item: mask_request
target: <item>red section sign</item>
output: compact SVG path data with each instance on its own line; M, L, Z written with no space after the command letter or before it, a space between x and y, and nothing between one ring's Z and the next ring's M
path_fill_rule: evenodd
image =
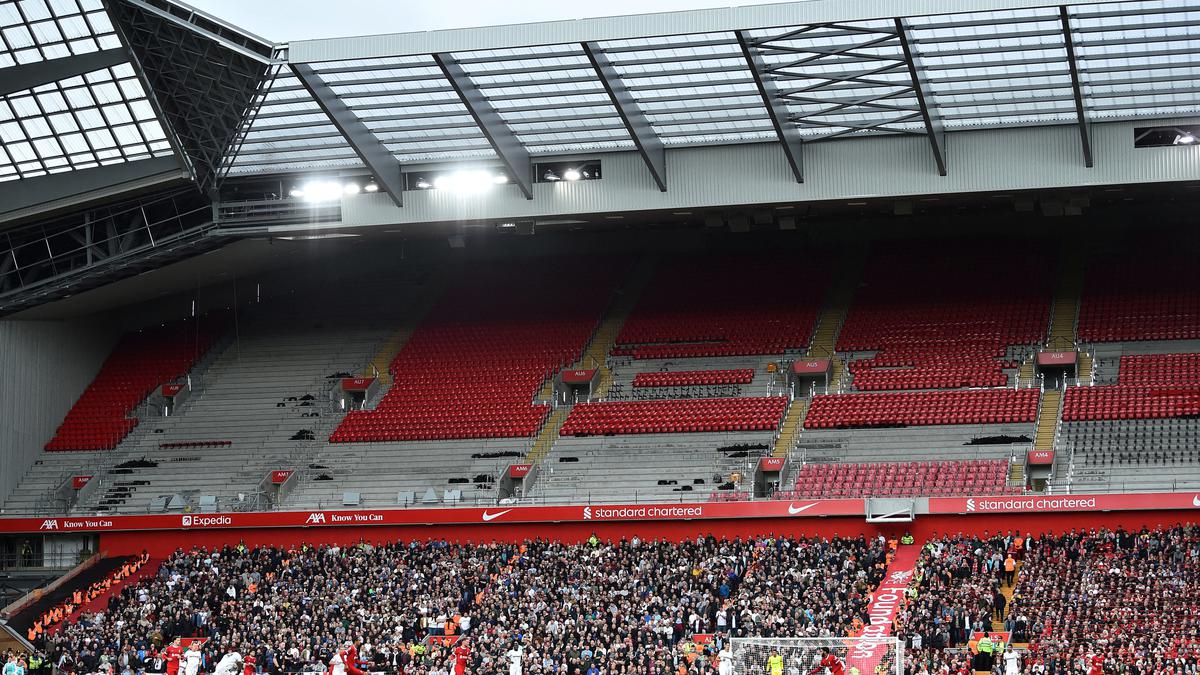
M1035 465L1049 465L1053 464L1055 453L1053 450L1030 450L1027 455L1027 464L1032 466Z
M287 481L287 479L295 472L292 470L273 470L271 473L271 480L272 484L279 485Z
M73 489L78 490L82 489L92 479L93 475L77 475L72 477L72 485Z
M720 503L539 506L472 508L429 508L323 511L295 511L178 515L152 515L46 518L0 518L0 533L51 531L68 532L268 528L383 525L451 525L455 524L573 522L607 521L624 522L706 519L777 518L828 516L861 516L866 511L863 499L839 500L768 501Z
M375 382L376 378L372 377L359 377L355 378L342 378L342 389L345 391L365 391Z
M1020 495L1006 496L929 498L929 512L933 514L963 514L1018 513L1027 512L1042 513L1101 511L1130 511L1147 510L1200 509L1200 493L1183 493L1105 494L1075 495Z
M173 383L175 384L164 384L161 388L161 394L167 398L171 398L177 395L181 392L185 385L183 384Z
M830 369L830 359L825 358L819 359L798 360L793 362L792 367L793 373L800 375L825 375Z
M1076 363L1078 355L1073 351L1040 351L1037 356L1037 365L1050 367L1074 365Z
M531 464L514 464L509 466L509 476L513 478L523 478L528 475L531 469Z
M565 384L586 384L592 381L596 374L596 369L586 369L566 370L562 371L562 382Z
M783 468L785 458L768 457L760 459L760 467L763 472L780 472Z

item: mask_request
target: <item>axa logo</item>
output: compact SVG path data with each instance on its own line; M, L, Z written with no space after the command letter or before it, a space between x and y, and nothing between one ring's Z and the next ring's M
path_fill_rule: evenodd
M318 512L309 514L306 520L306 524L326 524L326 517L325 513L320 513Z
M976 503L974 498L968 498L966 501L966 510L969 512L974 512L976 509Z
M482 518L484 522L489 522L511 511L513 509L509 509L494 513L490 513L486 510L482 513Z
M57 530L59 524L57 519L45 519L41 524L39 528L41 530Z
M583 510L583 519L592 519L592 510L590 506L585 506Z
M182 518L182 527L190 527L193 522L192 516L188 515L184 515Z

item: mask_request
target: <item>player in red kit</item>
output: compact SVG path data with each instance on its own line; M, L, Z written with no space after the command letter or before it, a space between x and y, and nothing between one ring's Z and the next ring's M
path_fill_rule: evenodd
M841 661L827 648L822 648L822 657L817 667L810 671L808 675L815 675L827 669L831 675L844 675L844 667Z
M164 651L165 655L167 675L178 675L183 649L179 638L175 638L171 643Z
M257 675L256 658L252 655L246 655L243 660L244 667L244 671L243 675Z
M455 675L465 675L466 668L471 652L467 638L463 637L455 648L453 652L455 663Z
M1104 671L1104 656L1094 653L1089 656L1086 662L1089 664L1088 675L1103 675Z

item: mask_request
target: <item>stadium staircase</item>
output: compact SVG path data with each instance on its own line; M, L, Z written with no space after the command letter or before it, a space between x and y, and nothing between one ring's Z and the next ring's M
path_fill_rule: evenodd
M863 255L853 259L843 260L842 273L835 282L825 308L820 315L807 353L807 357L830 358L832 370L828 387L829 391L840 391L845 370L845 363L836 356L835 347L839 333L849 310L864 261ZM797 397L788 407L780 433L774 444L772 456L778 458L787 457L796 444L803 428L803 424L810 403L807 398Z
M380 398L392 384L391 363L407 343L425 316L432 307L441 289L440 279L438 279L431 290L410 307L412 314L406 317L405 323L386 339L382 343L374 356L362 371L361 377L378 377L379 391L375 399Z
M1082 252L1068 242L1062 256L1062 262L1052 305L1047 345L1051 349L1069 350L1076 348L1076 330L1083 287L1083 276L1084 264Z
M624 286L619 290L580 359L570 369L597 367L599 381L593 398L602 400L606 397L613 382L613 374L606 361L624 324L635 307L653 272L655 260L647 257L638 262ZM569 408L561 408L553 411L541 428L524 460L527 464L536 465L548 454L558 436L559 432L569 413ZM553 396L554 378L549 378L537 396L539 401L549 401Z
M1059 390L1053 389L1047 389L1043 394L1035 436L1034 445L1034 450L1053 450L1062 404L1063 393Z
M1024 562L1018 561L1016 565L1017 572L1014 584L1010 585L1001 581L1000 592L1007 600L1005 617L998 620L992 619L992 630L996 632L1002 632L1006 631L1005 623L1004 619L1007 618L1008 613L1011 609L1016 586L1020 578L1020 572Z

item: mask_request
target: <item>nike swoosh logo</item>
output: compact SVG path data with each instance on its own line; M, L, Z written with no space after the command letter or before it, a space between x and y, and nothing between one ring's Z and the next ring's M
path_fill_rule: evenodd
M482 516L483 522L488 522L493 520L511 511L512 509L506 510L494 513L489 513L485 510Z
M1200 507L1200 496L1194 496L1192 502L1195 507Z
M816 506L816 502L800 507L796 507L791 504L788 505L788 514L794 515Z

